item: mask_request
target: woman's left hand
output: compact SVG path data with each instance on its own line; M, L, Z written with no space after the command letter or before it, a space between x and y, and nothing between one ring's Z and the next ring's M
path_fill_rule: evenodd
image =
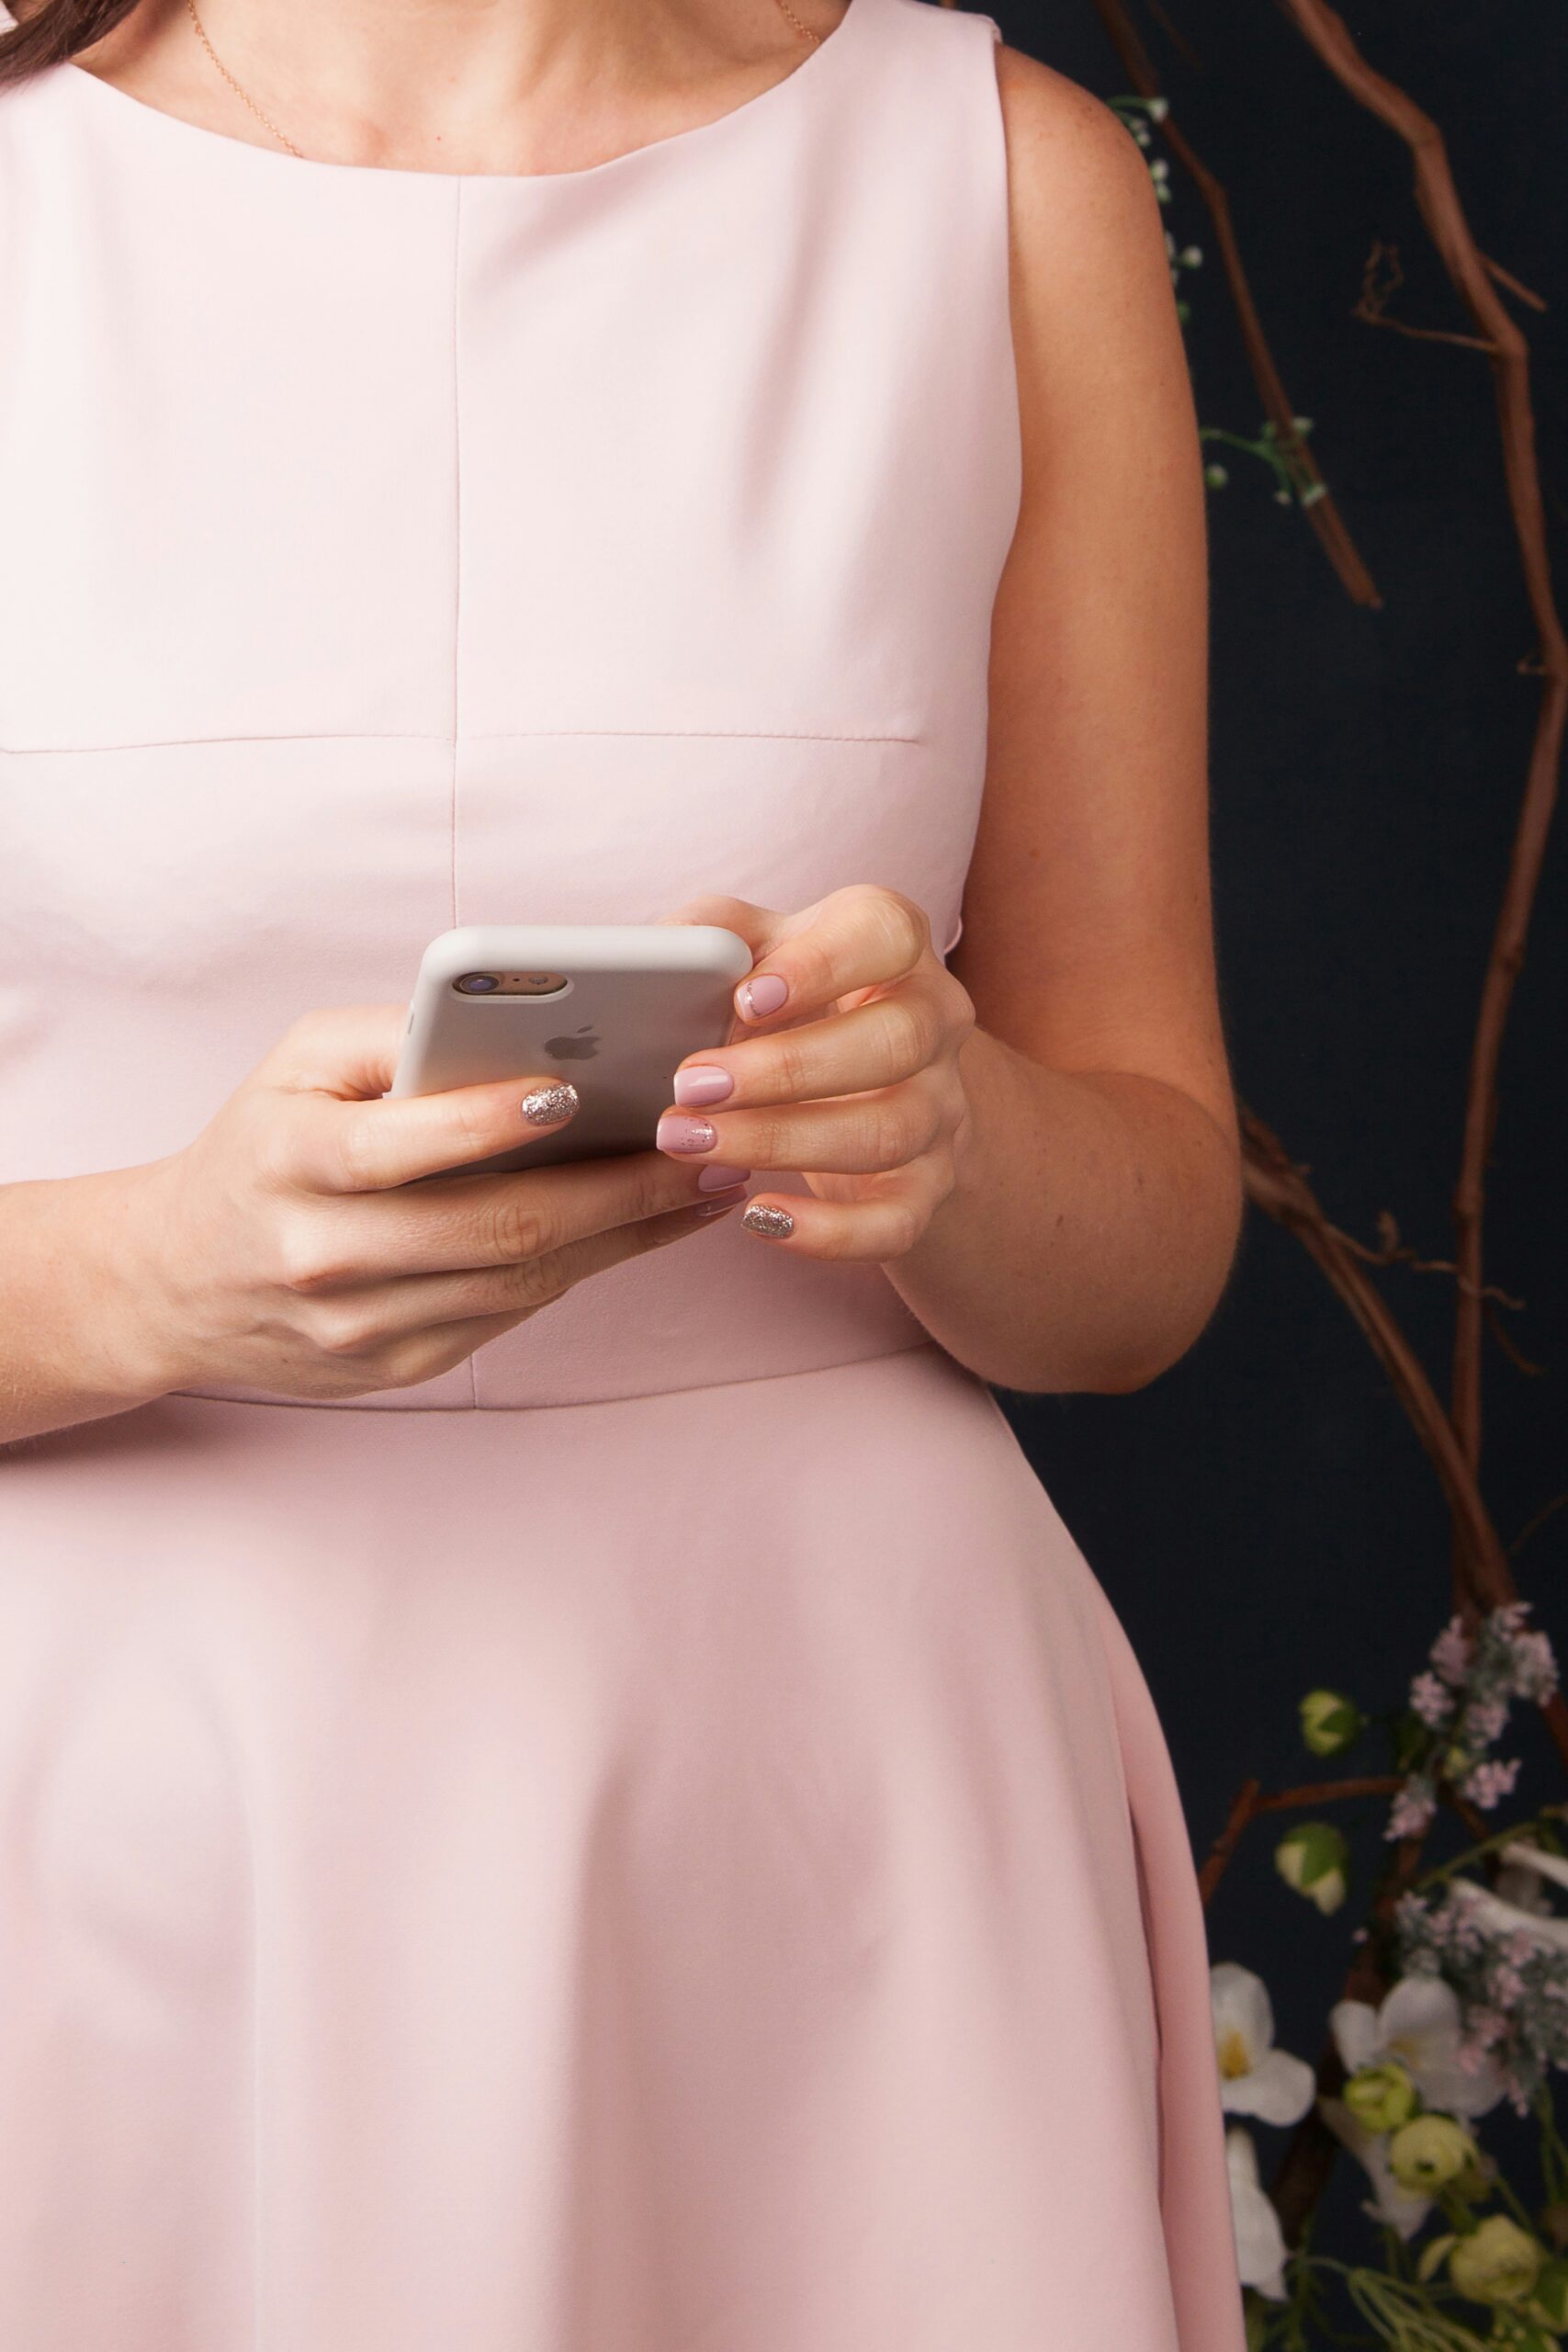
M722 925L746 939L755 957L752 972L735 990L738 1027L725 1046L691 1057L675 1074L675 1102L658 1124L659 1148L745 1174L753 1170L799 1171L810 1193L755 1194L740 1221L751 1231L809 1257L883 1262L911 1251L953 1186L971 1124L958 1058L976 1020L969 996L933 952L928 921L919 906L894 890L859 884L837 890L805 910L786 915L740 900L718 897L689 902L671 921Z

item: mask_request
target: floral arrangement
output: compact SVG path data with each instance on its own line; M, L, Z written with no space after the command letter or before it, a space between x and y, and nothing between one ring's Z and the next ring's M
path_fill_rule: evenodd
M1212 1997L1235 2231L1252 2352L1301 2352L1323 2343L1388 2345L1404 2352L1554 2352L1568 2335L1568 2148L1555 2120L1552 2076L1568 2064L1568 1912L1554 1911L1550 1891L1568 1886L1560 1804L1494 1829L1489 1820L1516 1792L1521 1759L1498 1754L1517 1706L1552 1702L1559 1677L1551 1644L1517 1600L1449 1623L1410 1687L1407 1708L1386 1724L1393 1771L1265 1797L1249 1782L1205 1874L1210 1892L1247 1823L1265 1811L1348 1795L1385 1799L1388 1862L1352 1947L1351 1986L1330 2012L1326 2052L1316 2068L1276 2048L1269 1995L1258 1976L1229 1961L1212 1969ZM1367 2176L1366 2216L1378 2226L1377 2253L1347 2264L1313 2251L1311 2214L1289 2177L1325 2179L1323 2150L1347 2152ZM1325 1915L1338 1911L1349 1895L1349 1846L1328 1820L1308 1820L1288 1831L1274 1851L1284 1883ZM1302 1734L1315 1755L1337 1756L1369 1731L1360 1709L1341 1693L1314 1690L1301 1702ZM1528 2121L1526 2169L1488 2146L1483 2120L1504 2109ZM1254 2126L1297 2128L1271 2194L1264 2188ZM1426 1842L1440 1816L1470 1840L1448 1860L1423 1869ZM1348 2335L1342 2323L1353 2317L1371 2332Z
M1533 413L1530 342L1517 314L1546 304L1476 243L1439 126L1365 53L1335 0L1280 0L1280 13L1344 95L1406 150L1418 217L1467 332L1400 317L1395 299L1406 281L1394 245L1373 241L1352 314L1368 326L1484 354L1492 372L1503 482L1538 649L1525 666L1541 681L1535 725L1462 1086L1451 1260L1411 1248L1387 1209L1371 1244L1337 1225L1280 1137L1244 1102L1240 1107L1248 1200L1299 1242L1371 1351L1433 1473L1449 1521L1455 1613L1389 1724L1388 1770L1270 1794L1247 1781L1201 1873L1207 1896L1250 1823L1271 1811L1306 1815L1277 1844L1275 1863L1286 1884L1328 1917L1348 1900L1351 1850L1325 1806L1376 1798L1383 1806L1384 1858L1315 2068L1276 2048L1270 1999L1258 1976L1227 1960L1212 1973L1234 2211L1253 2352L1311 2352L1324 2345L1393 2346L1400 2352L1547 2351L1568 2341L1568 2145L1553 2117L1553 2078L1568 2060L1568 1905L1554 1910L1551 1890L1568 1889L1568 1803L1491 1826L1515 1802L1522 1759L1498 1752L1517 1706L1537 1707L1568 1771L1568 1715L1549 1640L1530 1624L1514 1578L1518 1551L1566 1497L1545 1501L1512 1544L1505 1544L1482 1477L1483 1392L1489 1335L1516 1366L1529 1367L1502 1326L1523 1304L1488 1279L1485 1224L1504 1038L1545 868L1568 704L1568 630L1555 600ZM1293 413L1224 184L1182 127L1127 0L1097 0L1097 11L1132 89L1111 102L1143 153L1160 205L1176 207L1179 184L1208 210L1215 255L1266 419L1255 437L1204 425L1208 486L1225 487L1221 449L1259 461L1280 505L1297 509L1353 604L1375 608L1382 598L1319 465L1312 420ZM1348 2154L1371 2184L1364 2210L1380 2233L1360 2262L1333 2261L1312 2245L1318 2203L1332 2171ZM1452 1280L1453 1339L1443 1387L1382 1278L1394 1271ZM1314 1755L1337 1757L1369 1734L1361 1710L1340 1691L1314 1690L1302 1702L1302 1735ZM1168 233L1166 252L1179 316L1203 250ZM1292 2132L1265 2187L1257 2128ZM1461 1849L1434 1863L1432 1842L1440 1826ZM1156 9L1170 48L1191 57Z

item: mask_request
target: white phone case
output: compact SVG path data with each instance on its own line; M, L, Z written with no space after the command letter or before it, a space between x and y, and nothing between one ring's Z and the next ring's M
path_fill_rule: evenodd
M463 1167L463 1172L491 1171L652 1149L658 1116L671 1103L673 1069L690 1054L724 1044L731 1033L733 988L752 967L751 951L737 934L714 925L547 926L468 926L439 934L423 955L390 1096L420 1095L500 1079L569 1078L578 1089L581 1108L563 1130ZM559 973L568 985L549 996L464 993L455 984L466 975Z

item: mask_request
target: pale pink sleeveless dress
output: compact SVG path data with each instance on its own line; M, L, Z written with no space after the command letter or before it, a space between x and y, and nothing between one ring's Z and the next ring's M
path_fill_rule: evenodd
M813 1266L753 1240L737 1222L593 1283L427 1387L321 1408L241 1390L185 1394L0 1457L0 2343L10 2352L1233 2352L1241 2343L1200 1920L1180 1809L1146 1691L1104 1599L985 1388L931 1343L879 1270ZM547 177L455 177L307 163L173 120L66 64L0 99L0 1178L57 1177L179 1148L295 1016L314 1005L405 999L423 944L453 922L652 920L702 889L790 908L863 878L911 893L953 942L986 765L987 625L1021 487L995 24L911 0L860 0L792 75L725 118L604 164Z

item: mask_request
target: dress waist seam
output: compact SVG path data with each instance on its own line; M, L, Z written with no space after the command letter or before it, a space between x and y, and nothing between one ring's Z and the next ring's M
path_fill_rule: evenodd
M807 1378L902 1355L926 1351L946 1354L937 1340L921 1335L898 1345L827 1363L650 1389L640 1389L601 1396L561 1398L542 1397L520 1403L478 1402L460 1397L448 1402L399 1406L349 1402L342 1404L281 1397L231 1395L202 1389L167 1391L168 1398L234 1408L337 1415L371 1414L378 1419L400 1415L493 1415L585 1409L751 1385L769 1381Z

